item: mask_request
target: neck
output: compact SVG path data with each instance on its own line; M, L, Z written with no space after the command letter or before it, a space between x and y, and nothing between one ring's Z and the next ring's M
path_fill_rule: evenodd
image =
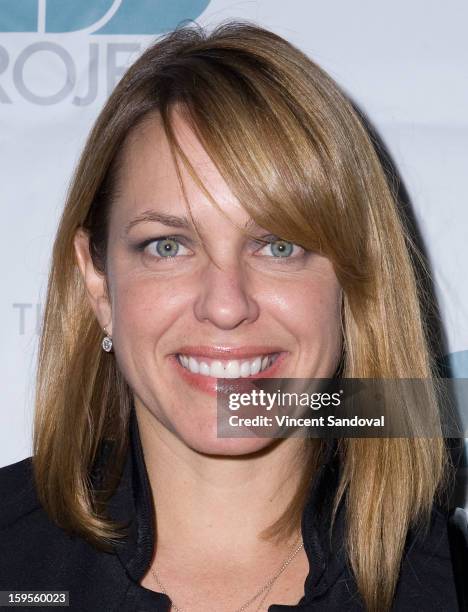
M235 555L242 559L254 549L261 548L266 551L270 544L261 537L261 533L281 516L298 489L302 475L300 459L304 441L298 438L277 440L264 450L246 455L236 456L206 455L192 449L166 428L144 407L136 406L140 435L148 474L155 504L158 549L186 547L188 542L193 550L204 550L208 543L213 554L220 556L227 550L231 559ZM300 534L297 530L294 535L284 539L288 544L292 544ZM284 551L284 540L281 545Z

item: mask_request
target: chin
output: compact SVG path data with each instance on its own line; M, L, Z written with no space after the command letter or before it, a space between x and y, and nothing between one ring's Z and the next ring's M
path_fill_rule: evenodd
M268 438L242 437L230 438L220 438L210 435L195 437L192 431L189 435L180 436L184 443L195 451L204 455L221 456L238 456L247 455L263 451L277 442L277 439Z

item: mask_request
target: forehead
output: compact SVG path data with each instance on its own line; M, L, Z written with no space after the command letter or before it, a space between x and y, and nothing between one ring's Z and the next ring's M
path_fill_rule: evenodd
M122 161L119 173L116 206L116 213L122 220L150 208L169 214L186 213L187 209L184 199L184 190L194 217L208 214L213 215L215 210L207 195L201 190L183 162L179 161L179 168L184 189L182 189L169 143L160 116L153 114L127 136L122 153ZM203 184L223 210L231 217L244 223L249 221L249 217L231 191L207 153L188 124L178 113L174 112L172 125L178 142Z

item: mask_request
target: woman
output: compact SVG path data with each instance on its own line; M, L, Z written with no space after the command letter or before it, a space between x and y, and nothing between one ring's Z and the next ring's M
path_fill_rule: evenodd
M101 112L77 168L55 241L39 360L33 458L1 470L1 481L8 498L0 519L3 530L1 589L69 591L71 608L79 610L271 610L457 610L443 507L438 505L448 468L442 438L345 439L333 444L320 439L220 438L216 429L216 378L290 377L429 378L433 372L406 235L393 196L371 142L355 111L329 76L294 47L271 32L246 23L226 23L209 34L198 28L183 27L156 42L128 71ZM435 390L431 389L428 412L437 419Z

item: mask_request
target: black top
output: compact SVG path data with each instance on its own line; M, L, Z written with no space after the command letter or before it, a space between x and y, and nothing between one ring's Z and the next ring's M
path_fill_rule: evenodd
M34 491L30 458L0 469L0 591L69 590L71 611L168 612L171 600L165 595L142 587L139 582L147 571L152 557L155 536L153 501L142 449L135 413L133 409L130 424L130 443L120 484L110 501L109 516L120 521L130 521L128 538L110 553L98 551L82 538L70 536L51 522L38 501ZM310 562L310 571L304 586L304 596L297 605L271 605L268 612L287 612L362 611L364 608L344 551L344 505L340 506L331 543L327 536L331 507L339 476L339 464L335 444L330 443L325 458L310 488L302 519L302 533L305 551ZM458 612L458 608L447 536L447 513L434 505L429 535L424 539L409 532L393 609L398 612ZM238 598L246 599L247 592Z

